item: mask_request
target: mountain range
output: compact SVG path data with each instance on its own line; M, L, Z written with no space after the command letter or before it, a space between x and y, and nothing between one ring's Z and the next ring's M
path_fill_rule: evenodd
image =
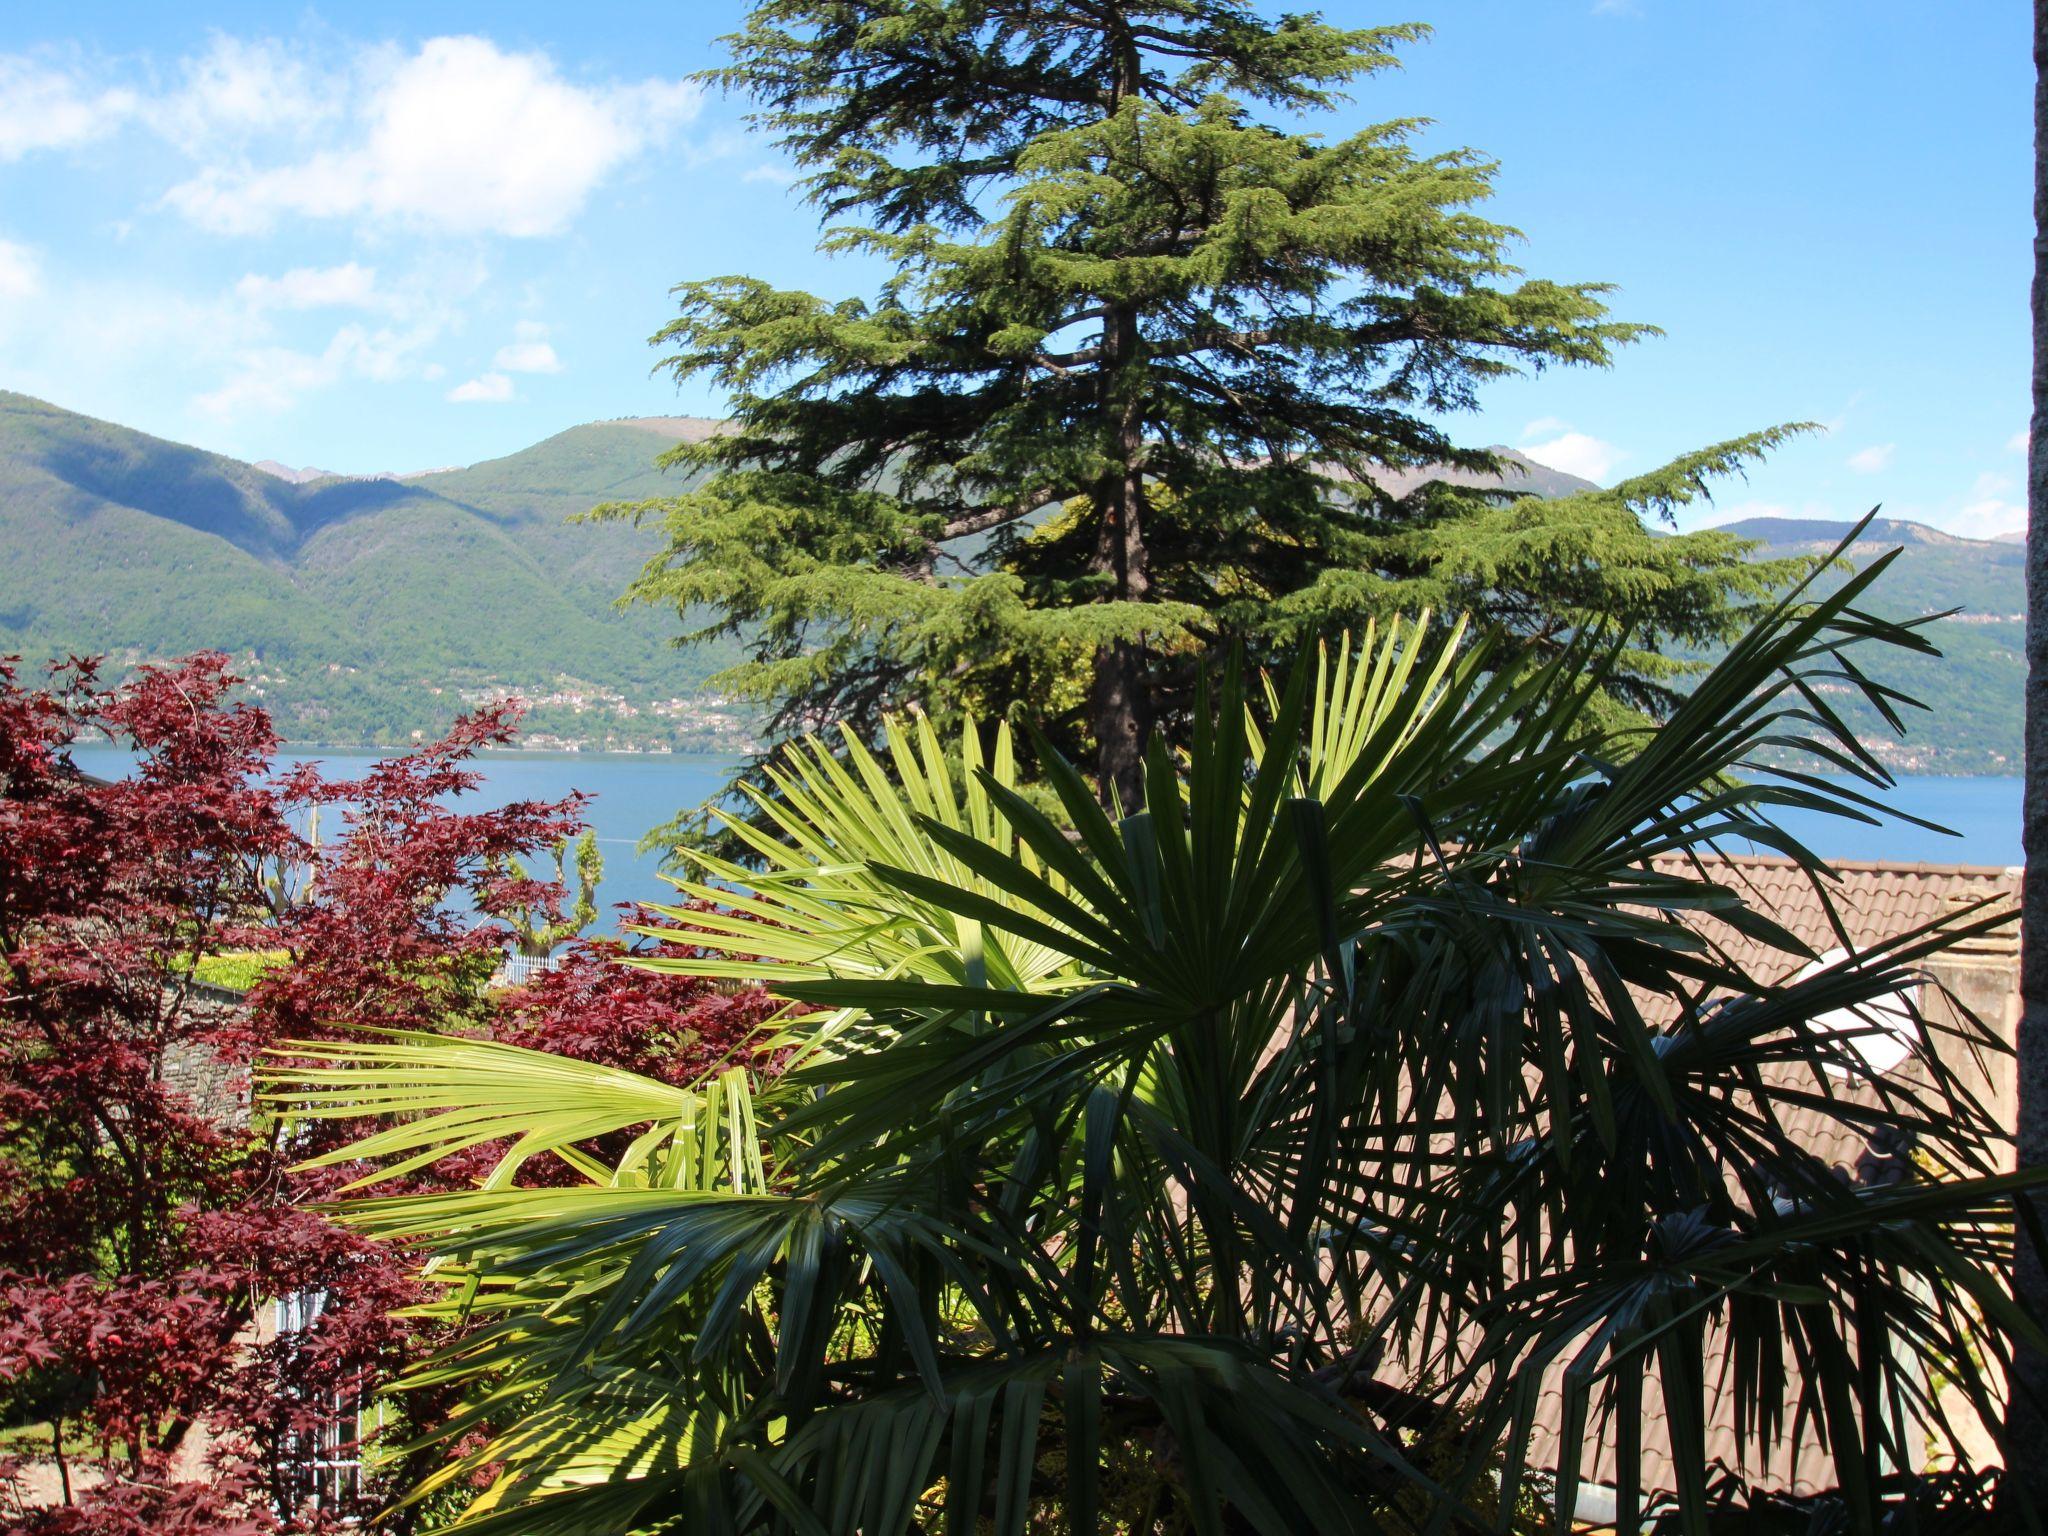
M748 743L750 716L706 692L706 679L737 656L736 647L674 648L675 615L616 606L631 576L661 545L657 529L570 521L600 501L654 498L677 487L653 462L666 447L716 431L716 422L684 417L630 419L579 425L508 456L457 469L353 477L226 458L0 390L0 599L0 651L31 658L103 652L125 663L213 648L228 651L294 742L388 746L438 731L463 704L514 692L529 701L528 743L606 748L734 748ZM1956 538L1913 522L1874 522L1856 553L1905 549L1877 604L1897 615L1960 608L1937 626L1946 661L1901 661L1895 681L1912 693L1942 700L1941 724L1894 755L1903 766L1950 771L2011 771L2018 761L2024 546ZM1730 527L1769 554L1826 552L1848 525L1756 518ZM1500 449L1520 470L1513 483L1552 497L1589 484Z
M442 727L463 703L513 691L534 702L528 737L614 746L732 745L747 732L743 715L704 698L704 682L732 653L672 648L674 616L615 607L617 596L659 543L655 530L568 522L601 500L646 498L674 488L653 463L676 440L712 430L712 423L666 418L585 424L496 461L406 478L285 475L60 409L23 395L0 392L0 571L0 651L31 657L98 652L129 662L216 647L230 653L292 739L334 745L399 743Z

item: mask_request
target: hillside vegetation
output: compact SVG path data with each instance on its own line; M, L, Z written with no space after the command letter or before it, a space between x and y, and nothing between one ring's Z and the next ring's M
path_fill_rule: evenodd
M1895 547L1904 551L1886 578L1873 589L1871 607L1887 618L1906 618L1958 610L1933 625L1930 633L1943 654L1938 659L1902 653L1885 659L1884 680L1931 707L1910 716L1908 739L1898 744L1860 700L1849 698L1845 684L1836 689L1864 737L1896 768L1918 772L2015 774L2022 759L2022 685L2024 674L2024 544L1964 539L1909 520L1874 520L1850 555L1862 561ZM1758 555L1826 555L1850 530L1849 524L1818 520L1759 518L1730 524L1729 531L1759 542Z
M669 647L662 615L618 610L616 599L653 544L632 527L570 525L568 518L603 498L651 495L665 485L652 461L674 439L706 425L678 420L585 424L504 459L410 480L325 478L296 484L234 460L78 415L18 394L0 393L0 566L17 574L0 592L0 649L33 658L84 651L132 661L216 647L232 653L295 741L387 745L440 729L466 699L506 689L538 701L531 728L540 735L618 745L704 745L733 732L716 706L701 703L704 679L729 658ZM684 711L654 712L676 699L695 701Z
M617 607L618 596L661 540L653 530L571 521L596 503L672 494L676 482L654 466L662 449L716 430L701 418L654 418L579 425L501 459L405 479L320 477L298 483L250 465L0 390L0 619L0 651L30 658L104 652L125 663L217 647L231 653L294 742L389 746L440 730L465 701L510 691L534 701L528 740L598 747L734 747L746 741L751 721L706 693L706 679L737 656L732 646L676 650L673 615ZM1874 522L1858 552L1906 549L1876 605L1891 618L1959 608L1936 627L1943 660L1895 659L1893 683L1940 706L1892 756L1899 766L1927 771L2011 772L2019 760L2024 546L1955 538L1913 522ZM1768 555L1826 553L1848 525L1812 520L1754 519L1730 526ZM1515 484L1554 497L1587 482L1525 462Z

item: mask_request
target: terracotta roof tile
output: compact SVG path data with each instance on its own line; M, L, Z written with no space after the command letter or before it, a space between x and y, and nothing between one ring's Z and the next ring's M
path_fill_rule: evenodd
M1858 951L1883 944L1944 915L1984 903L1988 912L2004 911L2010 920L1948 952L1970 963L2010 969L2017 987L2019 868L1870 861L1837 861L1825 889L1851 948ZM1767 914L1819 953L1836 948L1841 942L1814 879L1786 858L1758 855L1704 860L1707 877L1742 891L1751 907ZM1835 1485L1832 1461L1812 1425L1799 1426L1797 1440L1788 1421L1785 1438L1758 1456L1753 1452L1743 1473L1754 1485L1805 1493ZM1862 1178L1872 1159L1864 1134L1821 1109L1806 1109L1784 1123L1795 1137L1850 1178ZM1662 1394L1653 1375L1645 1384L1642 1483L1646 1496L1675 1489ZM1798 969L1799 962L1708 917L1702 926L1761 981L1781 981ZM1733 1468L1739 1461L1732 1403L1715 1400L1724 1361L1710 1343L1707 1367L1709 1457ZM1541 1397L1534 1464L1555 1469L1564 1417L1561 1389L1553 1379ZM1611 1423L1599 1443L1579 1446L1584 1477L1611 1488L1615 1480L1615 1440ZM1644 998L1646 1016L1658 1023L1676 1016L1670 1000ZM1676 857L1657 861L1664 873L1698 875L1689 861ZM1984 1020L1995 1028L2007 1028L2004 1019Z
M2021 875L2020 868L1878 861L1838 861L1831 867L1836 878L1820 882L1786 858L1746 854L1703 861L1714 879L1743 893L1750 906L1769 915L1814 948L1825 951L1838 943L1821 893L1824 889L1855 950L1875 946L1942 916L1985 902L1992 911L2002 904L2016 917ZM1966 942L1962 953L2017 955L2017 922ZM1655 862L1660 871L1679 875L1692 869L1688 860L1670 855ZM1737 939L1720 924L1718 936L1762 959L1767 952L1760 946Z

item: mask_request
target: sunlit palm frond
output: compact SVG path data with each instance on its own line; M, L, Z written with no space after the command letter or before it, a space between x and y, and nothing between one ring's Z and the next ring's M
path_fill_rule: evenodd
M979 729L962 730L957 767L927 718L888 720L881 755L848 733L836 752L816 737L793 743L764 771L772 792L750 790L761 822L724 816L727 831L756 855L758 867L701 853L691 855L703 877L677 883L700 906L655 908L663 923L640 931L701 951L697 959L646 959L646 967L764 984L802 999L804 980L859 975L1055 992L1076 983L1071 959L1032 935L1005 930L991 937L983 922L921 902L875 877L879 867L910 869L945 885L976 885L976 876L923 830L934 824L1001 856L1034 863L996 807L996 794L1018 784L1010 729L998 724L986 754ZM1069 906L1056 878L1048 884L1054 911L1028 914L1057 926L1057 912ZM814 1049L835 1030L811 1028L784 1039Z
M507 1188L528 1159L553 1153L593 1183L760 1190L766 1183L752 1094L744 1069L732 1069L691 1087L680 1088L633 1072L487 1040L409 1031L366 1031L351 1039L284 1043L262 1073L266 1098L289 1117L304 1121L387 1118L394 1122L360 1141L307 1160L310 1168L361 1162L373 1165L348 1189L386 1182L473 1147L509 1142L486 1187ZM579 1145L634 1127L641 1131L623 1160L598 1163Z
M1313 689L1304 718L1305 737L1299 744L1300 765L1294 793L1322 801L1363 761L1369 783L1445 699L1445 686L1462 657L1469 668L1475 661L1465 644L1469 626L1461 620L1440 637L1433 635L1429 613L1412 620L1390 619L1383 635L1376 624L1355 641L1349 633L1317 647ZM1251 761L1261 763L1265 752L1265 725L1281 711L1281 693L1272 678L1262 679L1265 716L1248 715Z

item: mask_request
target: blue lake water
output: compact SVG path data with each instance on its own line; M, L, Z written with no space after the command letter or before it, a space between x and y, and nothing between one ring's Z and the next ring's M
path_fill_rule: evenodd
M736 765L717 757L642 755L489 753L476 760L484 782L471 804L484 809L517 800L553 800L580 789L591 796L587 812L607 862L599 896L606 929L613 927L612 905L629 900L668 900L674 891L658 874L659 855L638 853L635 846L645 833L717 792ZM1900 810L1952 829L1953 837L1893 819L1874 829L1845 819L1808 814L1782 816L1786 827L1822 857L2000 865L2021 863L2021 780L2016 777L1910 776L1882 798ZM335 778L358 777L376 758L363 753L321 752L290 756L289 761L316 761ZM110 747L80 747L75 754L81 767L112 776L124 770L126 755Z
M613 906L629 900L668 901L676 896L672 886L658 876L659 854L639 854L635 847L644 834L719 792L737 765L730 759L682 755L492 753L483 754L473 763L484 779L477 792L460 803L480 811L523 800L555 801L579 790L591 796L584 814L597 836L606 862L598 896L604 930L615 928ZM330 779L360 778L379 758L369 753L320 751L282 755L280 765L314 761ZM125 772L129 754L109 746L81 746L73 754L81 769L111 777Z
M1892 819L1875 828L1837 817L1805 813L1786 813L1777 819L1823 858L2016 866L2023 862L2021 820L2023 781L2017 777L1926 776L1903 776L1894 789L1872 796L1896 809L1939 824L1954 836Z

